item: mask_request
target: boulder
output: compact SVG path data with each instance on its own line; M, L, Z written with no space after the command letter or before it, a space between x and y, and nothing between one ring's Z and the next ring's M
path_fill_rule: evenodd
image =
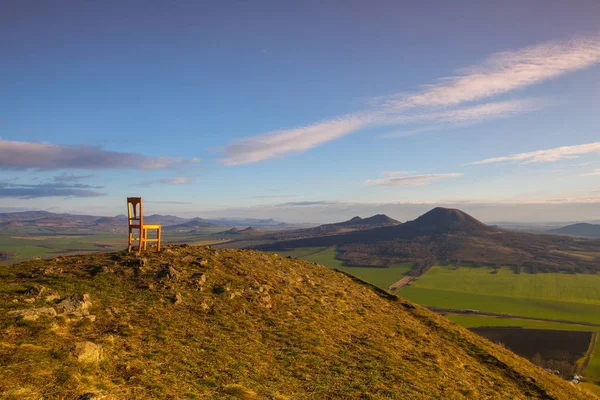
M180 272L175 269L171 264L168 264L164 265L162 270L158 273L158 277L176 281L180 279Z
M176 293L173 298L173 303L177 305L177 304L181 304L183 301L183 299L180 293Z
M75 344L72 350L72 354L76 358L78 362L86 364L98 363L102 359L103 353L102 346L96 344L92 342L87 341L83 342L79 342Z
M50 307L43 307L39 308L35 308L31 309L19 310L12 311L7 314L11 315L15 315L17 320L31 321L35 321L40 317L54 317L58 314L55 309Z
M88 294L73 294L62 301L55 306L57 314L77 314L81 316L89 315L89 310L92 305L92 303Z

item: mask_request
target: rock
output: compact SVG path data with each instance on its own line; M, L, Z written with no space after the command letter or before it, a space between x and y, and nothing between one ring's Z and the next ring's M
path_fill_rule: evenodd
M163 268L163 270L158 273L158 277L161 278L165 278L176 281L180 279L180 272L175 269L171 264L166 264Z
M49 307L40 307L42 308L37 308L21 310L12 311L7 314L11 315L15 315L17 320L32 321L36 321L40 317L53 317L57 315L56 309Z
M86 364L90 364L99 362L102 358L103 354L102 347L92 342L87 341L83 342L79 342L75 344L72 350L72 353L76 358L78 362Z
M25 291L25 294L28 295L37 297L41 297L47 290L47 288L41 285L36 284L31 287Z
M173 303L177 305L177 304L181 304L183 301L183 299L180 293L176 293L173 298Z
M95 393L89 392L85 393L78 397L78 400L99 400L103 398L103 396L101 396Z
M53 294L51 294L45 297L45 301L48 302L53 302L60 299L60 295L57 293Z
M92 303L88 294L73 294L59 303L55 306L57 314L61 315L64 314L71 315L75 317L81 317L89 315L89 310L92 305Z
M88 315L83 318L85 321L94 322L95 322L96 318L96 316L94 315Z
M195 273L192 275L192 279L196 279L195 280L198 285L201 285L205 283L206 281L206 274L204 273Z
M45 301L50 302L59 299L60 297L57 291L54 290L41 285L36 284L29 288L25 293L26 294L34 297L34 299L26 299L25 302L32 302L45 296Z

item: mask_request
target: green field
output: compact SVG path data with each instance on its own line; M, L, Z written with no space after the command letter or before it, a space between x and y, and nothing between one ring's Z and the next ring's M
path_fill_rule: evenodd
M597 340L596 347L591 359L585 372L586 376L593 377L595 384L600 385L600 340Z
M497 317L492 317L473 315L463 315L454 314L450 315L445 315L446 318L466 328L491 326L495 327L504 326L510 326L534 329L566 330L587 331L600 331L600 327L588 326L584 325L566 324L553 322L537 321L528 320Z
M121 235L102 234L94 235L79 235L75 236L61 235L45 235L41 234L33 235L16 234L12 235L0 235L0 250L6 251L12 254L9 260L3 263L12 263L29 260L36 257L43 258L50 258L58 256L60 254L69 254L121 250L127 247L127 235Z
M320 264L330 268L335 268L341 270L373 284L384 289L386 289L401 278L412 269L413 263L402 263L394 264L387 268L367 267L354 267L346 266L344 262L335 258L337 254L336 248L331 247L327 248L323 247L316 247L314 248L299 248L288 251L277 251L278 255L289 256Z
M600 275L584 274L547 273L530 274L526 273L516 274L508 267L504 267L494 274L492 269L485 267L462 267L455 269L450 266L434 266L412 284L412 288L442 290L483 295L571 302L600 305Z
M398 294L422 305L458 309L476 309L480 311L504 314L508 314L531 317L582 322L600 323L600 306L589 304L510 297L502 296L491 296L479 294L464 293L446 290L424 289L409 286L401 289Z

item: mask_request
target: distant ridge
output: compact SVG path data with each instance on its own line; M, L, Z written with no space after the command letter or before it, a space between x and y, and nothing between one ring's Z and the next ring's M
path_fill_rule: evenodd
M260 245L255 247L264 250L292 249L304 247L336 247L338 251L337 259L346 261L348 265L365 266L387 266L399 262L416 262L423 266L431 265L441 260L448 262L490 266L509 265L520 271L522 267L531 272L593 272L600 271L600 266L591 257L578 257L579 252L583 254L600 252L600 240L585 240L556 235L506 230L486 225L464 212L456 209L436 207L412 221L401 224L343 233L286 240ZM562 251L568 247L569 252Z
M175 225L171 225L164 228L165 231L180 232L193 232L200 228L215 227L218 226L206 220L199 218L195 218L180 224Z
M568 235L585 237L596 238L600 238L600 224L579 223L574 224L555 229L549 230L549 232Z
M389 226L395 226L402 223L385 215L378 214L364 219L358 216L354 217L349 220L341 222L321 225L316 227L293 230L287 231L283 231L271 234L265 236L265 239L272 240L287 240L303 238L311 238L339 234L343 234L351 232L367 230Z

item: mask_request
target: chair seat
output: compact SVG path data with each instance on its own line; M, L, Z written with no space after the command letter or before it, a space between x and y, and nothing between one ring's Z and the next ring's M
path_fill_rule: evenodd
M157 224L144 224L143 227L145 229L161 229L161 225Z

